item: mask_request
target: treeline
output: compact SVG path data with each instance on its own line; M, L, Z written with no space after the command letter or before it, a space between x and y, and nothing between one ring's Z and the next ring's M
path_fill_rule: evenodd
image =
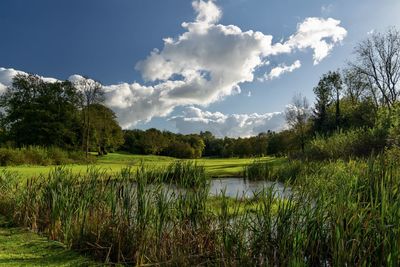
M271 153L275 153L273 146L268 146L269 143L273 144L275 133L270 132L266 133L262 133L257 136L248 138L230 138L226 137L222 139L215 137L212 133L208 131L197 134L184 135L174 133L167 131L161 131L153 128L144 131L136 129L134 130L124 130L124 137L125 141L120 149L127 152L135 154L148 154L170 156L180 158L220 157L240 157L263 156Z
M290 127L289 131L280 133L277 135L289 135L292 141L280 149L291 156L312 159L329 159L363 157L379 153L386 149L396 149L400 143L400 92L399 88L400 70L400 34L397 29L392 28L384 33L376 33L357 45L354 50L356 57L341 71L331 71L322 76L319 82L314 88L316 99L315 105L310 108L306 98L299 95L295 96L286 110L286 120Z
M3 147L20 148L33 146L49 148L54 147L67 151L84 151L88 157L88 151L96 151L101 155L118 148L123 142L122 131L116 120L115 114L103 104L104 98L101 84L93 80L84 78L74 83L67 81L47 82L35 75L25 75L19 74L14 77L12 84L0 98L1 118L0 116L1 129L0 140Z

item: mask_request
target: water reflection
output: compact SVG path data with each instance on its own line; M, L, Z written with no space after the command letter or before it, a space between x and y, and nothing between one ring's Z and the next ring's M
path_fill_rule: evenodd
M243 198L249 198L253 197L255 192L258 192L265 188L267 189L273 187L273 191L276 197L283 198L288 197L291 193L290 189L286 187L282 183L278 182L264 181L252 181L241 178L222 178L218 179L212 179L210 186L210 196L218 196L222 195L222 191L225 190L225 196L236 198L236 197Z

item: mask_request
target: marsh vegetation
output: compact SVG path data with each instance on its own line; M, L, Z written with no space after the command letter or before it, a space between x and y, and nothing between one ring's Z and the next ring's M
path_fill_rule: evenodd
M68 169L60 167L55 169L48 175L27 180L25 185L21 185L11 172L4 171L1 175L1 185L0 210L18 224L46 234L52 239L61 241L69 247L83 251L100 261L108 263L123 263L131 265L157 264L166 265L192 265L200 262L206 265L269 265L328 265L333 266L356 265L393 265L399 261L399 203L400 169L394 161L384 156L364 161L358 161L302 164L298 167L296 162L287 163L279 168L300 168L296 177L280 175L280 179L289 179L294 186L293 193L283 198L278 196L272 187L259 188L252 198L230 198L223 193L217 197L209 196L210 180L203 167L191 162L174 163L163 169L142 166L134 171L126 169L113 177L94 167L81 174L73 174ZM180 188L185 190L172 190L170 185Z

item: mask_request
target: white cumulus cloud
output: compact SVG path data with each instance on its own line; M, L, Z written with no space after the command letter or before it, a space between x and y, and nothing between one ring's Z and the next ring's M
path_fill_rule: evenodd
M231 114L227 115L219 112L214 112L204 111L198 108L190 106L186 108L186 109L181 116L174 116L168 120L175 122L178 131L185 134L198 133L201 131L211 131L215 136L222 137L226 136L235 137L244 137L253 136L269 130L274 131L278 131L283 129L286 127L285 120L285 116L283 112L277 112L261 114L254 113L250 114Z
M285 41L273 43L273 36L256 31L244 31L237 26L217 24L223 13L214 1L194 0L192 5L196 14L194 21L181 23L184 30L182 34L174 38L169 37L164 39L164 45L160 50L156 49L151 52L148 57L136 64L136 68L147 83L124 83L104 86L106 93L106 104L116 112L120 124L125 128L133 127L139 122L145 122L155 117L164 117L170 114L175 107L192 105L205 106L221 100L225 97L241 92L240 85L246 82L252 82L255 78L255 69L268 67L269 58L281 54L290 54L300 50L309 49L313 51L314 64L317 64L329 54L334 46L342 41L348 32L340 25L340 21L334 19L308 18L299 24L296 32ZM299 66L299 62L291 66L280 65L279 69L271 71L280 74L292 71ZM0 90L7 86L0 77ZM0 72L8 72L3 68ZM75 75L69 79L76 79Z

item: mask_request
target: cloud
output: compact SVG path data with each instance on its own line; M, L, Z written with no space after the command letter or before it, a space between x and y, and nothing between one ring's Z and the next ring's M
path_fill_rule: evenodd
M136 64L136 68L141 74L145 83L124 83L104 86L106 93L106 104L115 111L122 127L127 128L133 127L139 122L145 122L150 120L154 117L166 117L178 106L206 106L221 100L228 96L241 93L240 85L247 82L252 82L255 78L255 70L268 67L268 58L282 54L289 54L311 48L313 52L314 64L317 64L329 54L334 46L342 41L347 33L338 20L317 18L308 18L298 25L296 33L291 36L285 41L273 43L273 36L256 31L242 31L238 26L217 24L223 12L213 1L196 0L191 3L197 15L193 22L185 22L181 24L185 31L175 38L165 38L163 47L159 50L155 48L148 57ZM297 66L289 66L280 65L281 74ZM70 80L78 77L71 75Z
M201 131L211 131L215 136L222 137L226 136L235 137L242 137L253 136L269 130L274 131L278 131L283 129L286 127L285 120L285 116L283 112L279 112L260 114L255 113L251 114L234 114L228 115L218 112L214 112L204 111L195 107L187 107L182 116L174 116L168 120L175 122L178 131L185 134L194 133L198 133Z
M332 18L325 19L312 17L313 18L306 18L302 23L298 24L297 30L296 34L292 35L289 39L285 44L285 46L288 46L292 49L302 49L311 48L314 52L313 57L315 65L329 55L335 44L339 43L346 37L347 33L346 29L340 26L340 21Z
M301 67L301 62L298 60L296 60L292 65L288 66L284 64L281 65L272 69L267 75L266 73L264 78L267 80L271 80L280 77L282 74L287 73L293 72L295 70Z
M197 14L196 21L201 23L212 24L218 22L222 15L222 13L221 9L214 4L213 1L203 2L205 1L195 1L191 3L193 4L192 5Z
M217 24L222 12L213 1L194 1L193 6L197 14L195 22L186 22L181 25L187 30L177 38L165 38L162 50L153 50L147 58L137 63L136 68L142 75L144 80L156 84L145 88L138 84L131 85L125 84L110 88L111 99L110 105L124 114L121 120L128 127L136 122L132 118L146 121L155 116L164 116L169 113L177 106L184 106L191 105L206 106L229 96L240 92L240 84L254 81L256 69L267 66L268 58L281 54L288 54L309 48L314 51L314 64L317 64L330 53L334 45L342 41L347 33L338 20L317 18L308 18L298 25L297 32L291 36L285 41L273 43L273 36L254 31L242 31L238 26ZM296 61L292 66L281 66L272 70L272 78L300 67L300 62ZM154 103L158 106L156 110L149 104L143 105L143 101L147 103ZM151 92L144 96L143 89ZM135 107L147 108L147 113L144 109L139 110ZM123 99L119 95L118 90L122 91ZM121 110L122 106L129 108L129 110Z
M1 94L5 92L7 87L12 85L12 81L15 75L16 76L18 74L24 74L26 75L27 73L23 71L16 70L12 68L8 68L0 67L0 94ZM47 77L39 76L44 81L53 83L59 81L58 79L52 78Z

